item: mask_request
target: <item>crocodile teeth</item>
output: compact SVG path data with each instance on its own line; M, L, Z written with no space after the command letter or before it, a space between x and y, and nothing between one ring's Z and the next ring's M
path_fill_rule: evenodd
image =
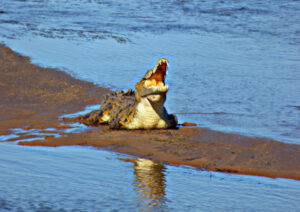
M160 88L159 87L159 91L164 92L168 91L168 86L165 86Z
M159 63L157 63L153 69L152 74L156 73L158 67L163 64L166 64L168 66L165 68L168 68L169 63L167 59L161 59L160 58Z
M155 66L152 72L152 74L155 74L158 66Z
M164 85L164 83L162 82L158 82L157 85L159 87L163 87Z

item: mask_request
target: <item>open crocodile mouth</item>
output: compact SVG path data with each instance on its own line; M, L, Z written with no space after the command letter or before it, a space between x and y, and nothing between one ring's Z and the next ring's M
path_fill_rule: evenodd
M146 78L145 83L146 84L144 84L146 88L154 88L158 90L156 91L163 92L167 92L168 90L168 86L165 85L165 79L168 69L168 60L166 59L160 59L156 64L152 70Z

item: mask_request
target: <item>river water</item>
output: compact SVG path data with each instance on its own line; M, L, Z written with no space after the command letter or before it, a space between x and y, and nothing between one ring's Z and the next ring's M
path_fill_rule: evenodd
M101 150L84 147L61 147L57 148L41 147L28 147L20 146L10 143L0 143L0 211L88 211L295 211L299 210L299 181L280 179L274 180L262 177L242 176L196 170L192 168L167 166L147 160L128 156L115 154Z
M57 1L30 0L24 1L0 0L0 10L4 11L0 16L0 39L15 50L33 58L33 62L52 67L59 67L79 78L94 82L102 86L119 89L134 88L135 83L142 77L147 69L152 68L158 58L165 57L169 59L171 66L167 82L170 88L167 104L169 111L176 114L181 122L187 121L196 122L199 126L256 136L272 138L286 142L300 143L300 5L298 1L255 1L247 2L214 0L210 1L178 1L150 1L144 2L130 1L108 1L94 0Z
M0 0L0 40L16 51L31 57L33 63L49 67L57 67L81 79L91 81L102 86L117 89L134 88L134 84L144 75L146 69L151 68L160 57L168 58L171 65L167 80L170 89L166 106L169 112L177 115L180 122L188 121L196 123L200 126L218 130L275 139L300 145L300 1L255 1L246 2L214 0L210 1L183 0L165 1L149 1L139 2L131 0L125 1L75 0L71 1L15 0ZM12 144L1 143L1 160L0 209L33 211L45 207L49 211L87 211L108 210L175 210L214 211L218 210L273 211L296 211L299 183L288 180L273 180L264 178L226 175L212 172L203 172L188 168L164 166L160 164L149 165L150 162L138 162L142 159L125 157L87 148L66 147L53 149L17 147ZM146 177L139 177L139 166L146 168Z

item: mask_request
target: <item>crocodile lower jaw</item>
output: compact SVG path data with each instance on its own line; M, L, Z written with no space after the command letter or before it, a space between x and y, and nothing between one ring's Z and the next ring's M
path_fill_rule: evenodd
M157 102L160 101L161 97L161 95L159 94L149 94L151 95L147 95L146 97L149 101L153 102Z

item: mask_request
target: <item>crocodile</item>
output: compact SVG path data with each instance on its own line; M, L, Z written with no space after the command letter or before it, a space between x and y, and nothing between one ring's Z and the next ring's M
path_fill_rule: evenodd
M84 121L96 126L103 124L108 124L111 129L159 129L176 128L177 124L177 117L173 114L169 114L164 106L164 102L166 101L166 95L169 87L165 83L165 78L168 71L168 67L169 63L167 59L161 58L152 69L149 69L139 82L135 86L135 90L119 91L115 91L109 94L105 95L104 99L99 110L92 111L83 117Z

